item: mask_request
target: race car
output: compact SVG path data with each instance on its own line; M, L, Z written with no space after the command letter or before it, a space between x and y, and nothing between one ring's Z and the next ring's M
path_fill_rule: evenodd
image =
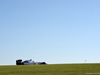
M44 62L35 62L31 60L33 59L22 61L22 59L18 59L20 60L16 60L16 65L32 65L43 64L47 64Z

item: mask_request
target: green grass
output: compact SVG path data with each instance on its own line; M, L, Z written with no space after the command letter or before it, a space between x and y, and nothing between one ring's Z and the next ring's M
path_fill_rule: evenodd
M0 75L86 75L86 73L96 73L100 73L100 64L58 64L54 65L25 65L11 66L0 66ZM97 74L93 74L95 75Z

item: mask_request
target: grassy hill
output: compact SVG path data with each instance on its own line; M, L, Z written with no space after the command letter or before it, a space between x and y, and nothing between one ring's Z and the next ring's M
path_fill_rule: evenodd
M94 75L98 75L96 73L98 73L99 75L100 71L100 64L56 64L54 65L25 65L11 66L0 66L0 75L89 75L89 73L95 73Z

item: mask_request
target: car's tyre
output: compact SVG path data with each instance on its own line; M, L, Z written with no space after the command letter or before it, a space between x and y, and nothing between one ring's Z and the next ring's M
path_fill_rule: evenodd
M22 60L16 60L16 65L22 65Z

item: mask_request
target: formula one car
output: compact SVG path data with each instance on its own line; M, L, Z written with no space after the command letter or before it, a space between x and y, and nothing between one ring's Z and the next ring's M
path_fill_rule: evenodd
M22 59L18 59L20 60L16 60L16 65L32 65L43 64L47 64L44 62L35 62L31 60L33 59L22 61Z

